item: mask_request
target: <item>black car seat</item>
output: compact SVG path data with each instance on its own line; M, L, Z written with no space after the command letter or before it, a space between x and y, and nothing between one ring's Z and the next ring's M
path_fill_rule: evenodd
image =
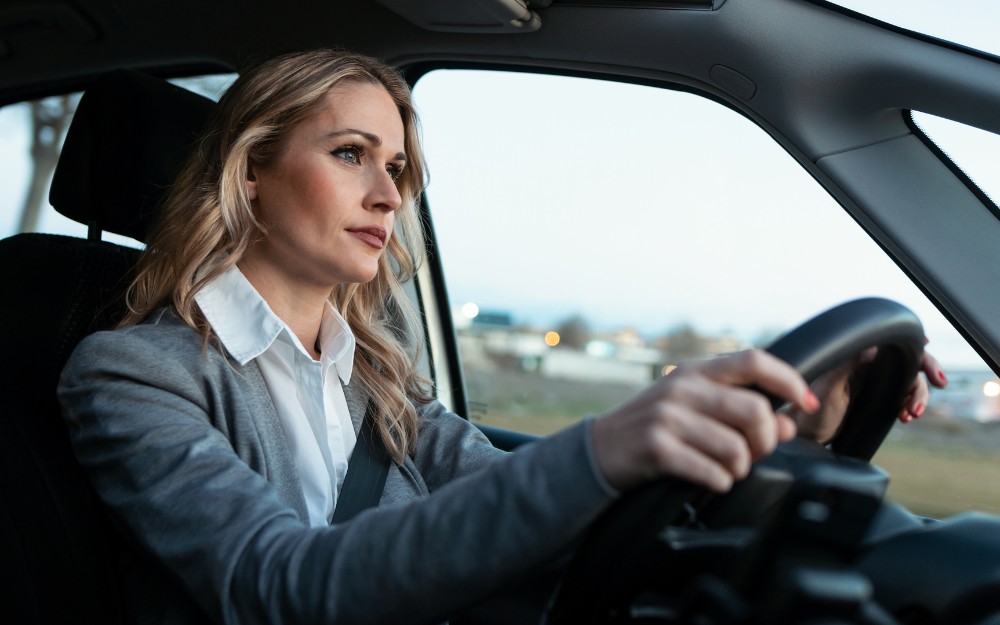
M119 541L86 478L73 456L55 395L59 372L79 340L92 331L112 326L124 312L124 297L139 251L99 240L103 230L143 239L176 172L214 106L213 101L142 73L118 70L96 81L81 99L53 179L49 201L58 212L89 227L88 239L42 234L20 234L0 241L0 280L5 292L0 312L0 353L2 357L0 419L0 622L39 624L67 623L112 625L129 621L114 571L114 560L122 554Z

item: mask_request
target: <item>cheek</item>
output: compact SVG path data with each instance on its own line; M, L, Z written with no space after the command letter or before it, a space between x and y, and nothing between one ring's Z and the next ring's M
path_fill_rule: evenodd
M388 217L388 238L390 239L395 236L395 231L394 231L396 223L396 212L391 212Z
M282 204L273 206L272 211L284 213L278 218L288 221L294 221L305 227L308 222L314 230L318 227L322 228L322 224L340 221L346 212L342 186L325 181L312 178L301 178L295 186L290 186Z

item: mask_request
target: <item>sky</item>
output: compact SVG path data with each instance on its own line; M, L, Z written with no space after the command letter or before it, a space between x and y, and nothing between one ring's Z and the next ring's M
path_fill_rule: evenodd
M512 312L518 320L544 326L579 312L597 327L634 326L650 336L687 323L706 333L732 333L747 341L780 332L833 305L862 296L890 297L912 308L922 320L936 355L952 367L981 368L985 365L938 311L809 175L760 130L733 112L691 95L628 85L593 85L587 80L452 71L431 73L415 87L431 172L428 194L453 306L473 302L484 309ZM901 25L983 47L998 44L994 26L1000 23L1000 3L962 4L967 20L949 14L949 3L891 2L853 2L851 9L909 10L911 20ZM994 197L1000 196L997 175L1000 136L921 115L917 121ZM481 129L483 119L495 120L492 134ZM550 145L539 137L557 136Z
M749 341L787 329L823 309L854 297L874 295L895 299L911 307L923 321L934 352L951 367L984 367L979 359L937 311L830 197L762 131L731 111L691 95L626 85L594 85L588 81L446 71L429 74L415 88L432 178L428 193L453 305L475 302L482 308L510 312L519 320L545 326L573 314L583 314L596 329L632 326L651 336L686 323L706 333L731 333ZM839 3L909 28L1000 54L1000 1L860 0ZM993 197L1000 197L997 171L1000 137L925 116L919 122ZM0 108L0 160L8 180L27 180L26 110L16 107ZM12 233L23 192L16 183L0 187L0 236ZM83 228L49 211L41 224L44 231L83 234ZM492 135L482 132L483 119L494 121ZM541 141L543 135L559 137L552 144Z

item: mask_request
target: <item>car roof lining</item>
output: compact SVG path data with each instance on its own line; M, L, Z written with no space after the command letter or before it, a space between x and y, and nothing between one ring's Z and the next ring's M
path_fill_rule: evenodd
M884 145L907 146L917 160L923 150L942 172L948 169L926 146L911 145L910 110L917 110L1000 134L1000 63L997 58L896 29L819 0L729 0L716 11L634 10L555 3L539 10L543 25L537 32L511 35L487 35L425 32L375 2L287 0L281 10L270 9L264 21L252 6L184 0L165 6L133 0L97 0L72 6L94 25L99 35L94 41L74 41L59 29L11 23L9 10L0 8L0 34L8 53L0 57L0 91L7 97L33 97L81 87L102 72L122 65L159 74L228 70L290 49L335 44L372 54L410 70L411 79L431 67L492 66L605 77L693 91L738 110L766 131L814 176L952 318L969 328L968 319L983 324L982 311L975 303L948 293L978 284L950 271L918 266L877 227L878 210L906 210L902 193L871 199L852 187L842 187L849 164ZM741 99L712 80L711 67L722 64L753 82L756 88L750 99ZM984 203L960 184L938 192L938 200L960 211L983 209ZM904 186L913 181L896 168L869 161L870 175ZM134 20L157 24L155 32L129 29ZM1000 344L999 334L975 338L976 344ZM908 236L903 225L890 227L892 235ZM843 50L842 41L863 42ZM951 288L936 287L946 277ZM987 349L993 363L1000 355Z
M122 63L102 65L100 58L130 58L127 67L143 70L173 68L189 74L194 68L235 68L290 48L334 43L380 56L399 66L419 61L480 58L486 61L544 68L600 71L601 67L629 75L670 73L670 82L710 85L721 92L710 76L711 68L720 64L746 77L758 86L752 100L737 102L738 106L757 111L812 159L907 133L901 110L919 110L1000 133L1000 118L992 114L1000 104L1000 65L994 59L967 57L945 46L928 47L925 41L854 18L828 6L796 0L734 0L716 11L626 10L618 8L555 4L542 10L546 25L536 33L520 35L480 35L425 32L373 2L352 4L353 23L339 26L335 1L327 9L310 4L319 25L297 31L294 46L268 40L267 49L252 39L262 26L253 14L231 16L232 26L224 30L185 32L184 42L169 42L170 32L188 25L181 16L195 14L187 0L166 15L149 16L163 19L163 38L137 42L122 32L129 15L139 10L136 2L121 2L123 15L111 19L106 2L88 3L86 18L95 24L102 36L97 42L60 41L66 67L55 82L78 85ZM7 93L13 83L26 96L37 73L30 54L18 54L24 46L36 47L17 31L6 37L11 53L0 59L0 89ZM964 71L941 71L957 62L976 64L975 72L996 72L997 80L963 84ZM580 32L597 32L586 49L567 57L565 42ZM866 44L832 54L827 41L851 40L858 29L864 30ZM931 81L949 80L964 97L942 99L940 90L920 88ZM816 20L823 20L823 38L815 42ZM726 42L707 35L721 31L730 35ZM281 13L273 18L275 31L282 32ZM784 103L793 98L798 107L791 111ZM615 23L615 30L599 29L603 23ZM52 81L36 90L51 92ZM238 59L231 56L234 49L245 51ZM378 38L363 36L374 31L378 23ZM0 10L0 33L6 31ZM181 44L186 52L170 52ZM909 74L896 77L902 67Z

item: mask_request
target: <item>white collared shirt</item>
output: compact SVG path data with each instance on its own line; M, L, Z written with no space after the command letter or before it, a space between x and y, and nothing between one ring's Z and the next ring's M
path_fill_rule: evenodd
M352 372L356 338L343 318L329 303L322 319L318 341L321 354L319 361L313 359L294 333L272 310L235 264L196 293L195 300L224 347L242 365L255 359L269 391L284 431L302 483L311 527L329 525L347 470L348 462L357 440L341 383L349 384Z

